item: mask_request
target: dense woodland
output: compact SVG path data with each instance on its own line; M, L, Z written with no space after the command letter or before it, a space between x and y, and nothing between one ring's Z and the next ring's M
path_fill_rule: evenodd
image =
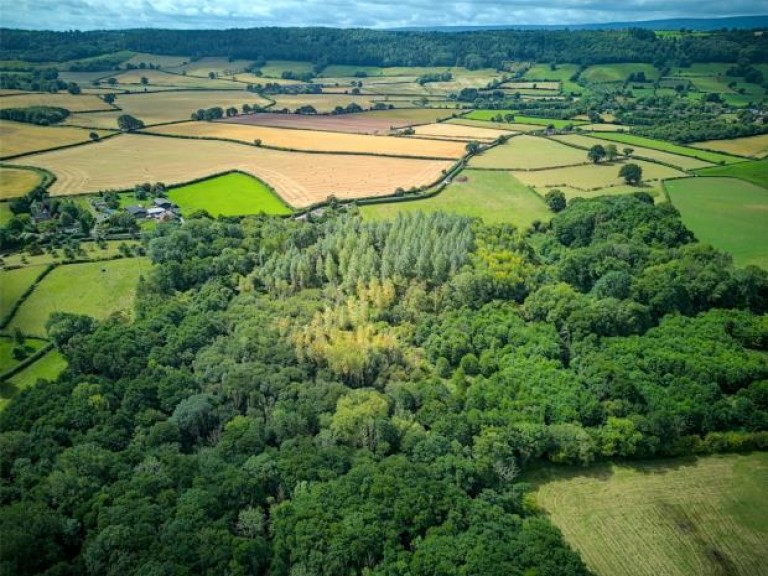
M0 29L0 60L24 60L34 62L55 62L84 60L73 64L73 70L110 70L119 62L119 58L103 55L123 50L190 56L220 56L251 59L271 59L311 61L321 69L327 63L386 66L465 66L471 69L486 67L502 67L506 61L573 62L584 65L617 62L640 62L688 64L698 62L732 62L744 65L768 61L768 35L758 35L748 31L720 31L703 35L693 34L665 37L648 30L596 31L485 31L454 33L434 32L397 32L362 29L299 28L257 28L251 29L193 31L141 29L119 31L61 32Z
M393 222L363 222L354 208L330 210L310 222L264 217L189 220L185 226L159 225L146 250L156 266L141 280L133 322L120 315L103 322L68 314L53 315L48 333L70 367L55 383L26 389L0 415L0 492L1 572L10 574L221 575L581 575L588 571L554 526L532 506L520 473L544 462L584 465L601 460L768 448L768 273L758 268L734 269L729 256L696 242L670 204L655 205L647 194L574 201L550 222L524 232L445 214L401 216Z

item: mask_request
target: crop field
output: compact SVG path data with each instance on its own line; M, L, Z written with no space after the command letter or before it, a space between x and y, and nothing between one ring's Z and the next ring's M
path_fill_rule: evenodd
M237 173L231 173L170 190L168 195L170 199L180 207L183 215L187 215L198 210L204 210L214 216L236 216L261 213L276 215L286 215L292 212L264 183L248 175Z
M415 127L415 132L417 136L464 140L474 140L490 142L504 135L515 135L516 131L494 129L447 123L443 122Z
M633 146L633 150L632 157L639 157L672 165L684 170L690 170L712 166L712 164L689 156L685 156L648 148ZM611 144L617 145L611 141L589 136L570 134L572 135L554 136L552 138L558 141L581 147L585 150L597 144L605 146ZM622 154L624 148L630 146L618 144L617 147L620 154Z
M295 115L263 113L239 116L227 119L226 122L287 128L355 133L386 133L395 128L400 128L413 125L431 124L441 119L451 117L452 112L448 110L420 109L402 109L379 111L340 115Z
M514 174L523 182L539 190L553 187L568 186L586 191L618 185L626 185L618 175L622 163L617 162L610 164L606 163L575 166L535 171L519 171ZM643 181L647 183L663 179L685 176L684 172L662 165L639 160L634 162L643 169Z
M57 351L52 350L7 381L0 384L0 410L3 410L9 399L16 395L20 391L34 385L41 379L50 381L55 379L67 368L67 363L63 356Z
M405 202L394 202L360 207L364 218L377 220L394 218L399 212L421 211L426 212L446 211L472 217L478 217L490 224L509 222L522 229L526 228L536 221L548 221L552 214L539 196L506 171L483 171L466 169L462 171L459 176L440 193L430 198Z
M624 133L602 133L600 137L604 139L622 143L632 146L639 146L669 152L675 154L697 158L701 160L715 164L727 164L731 163L742 162L744 159L733 156L714 152L709 152L660 140Z
M731 178L690 178L667 181L665 186L672 202L680 211L684 224L693 231L698 239L732 254L736 263L743 266L754 264L768 269L768 191L751 183Z
M0 120L0 157L5 158L82 142L90 141L90 131L74 127L60 126L41 126L33 124ZM96 133L101 137L111 134L113 132L97 130Z
M35 336L45 336L45 323L52 312L67 312L88 315L101 320L118 311L132 311L136 286L140 275L149 273L151 266L146 258L129 258L110 261L65 265L59 266L48 274L21 306L13 318L8 328L11 331L18 327L24 334Z
M765 539L768 526L768 454L759 452L746 455L735 454L694 459L642 462L631 465L608 464L574 472L552 470L546 482L544 472L535 498L563 533L567 542L580 552L589 568L600 576L664 576L752 576L764 573L768 555Z
M205 57L174 68L173 72L185 72L190 76L208 77L209 73L212 72L217 75L227 76L236 73L243 72L251 64L251 60L234 60L230 62L228 58L218 57Z
M191 114L199 109L219 106L223 108L234 107L240 110L243 104L256 105L264 105L268 102L259 96L245 91L185 91L119 95L115 103L123 109L123 113L130 114L140 119L147 125L190 119Z
M179 67L189 62L191 58L180 56L173 56L144 53L135 53L132 57L121 65L123 69L129 64L139 66L141 63L150 64L164 68L172 68Z
M298 108L304 106L313 106L319 114L331 113L337 106L346 107L351 104L356 104L365 109L371 108L380 98L373 96L342 94L306 94L304 95L276 95L272 96L276 103L273 107L274 110L282 110L286 109L292 112ZM396 102L390 102L396 105Z
M514 114L514 123L529 124L545 127L551 125L559 129L569 125L578 125L585 124L585 121L573 120L565 120L553 119L525 116L517 114L513 111L507 110L475 110L465 116L466 119L475 120L491 121L500 114L502 117L507 114Z
M445 123L456 125L476 127L486 129L490 129L517 132L534 132L542 129L542 127L537 125L512 123L465 119L463 116L458 118L446 120Z
M15 304L40 275L45 269L41 266L37 266L0 271L0 318L4 318Z
M713 176L737 178L761 186L768 191L768 158L756 161L744 162L727 166L718 166L697 171L697 174L703 176Z
M728 140L715 140L700 142L692 144L693 147L741 156L757 158L763 158L768 156L768 134L764 134L755 136L739 138Z
M156 70L139 69L124 72L114 76L118 82L117 86L122 88L143 89L141 82L142 77L147 78L149 88L156 86L167 87L210 89L219 89L244 90L245 86L227 79L211 79L177 73L172 73Z
M286 129L269 127L219 122L190 122L159 127L151 130L152 133L180 135L235 140L251 144L257 139L261 140L263 145L288 149L331 152L341 152L398 156L458 159L464 154L464 144L456 142L434 141L419 141L403 138L344 133Z
M648 80L652 81L659 78L659 72L655 67L650 64L634 63L622 63L620 64L603 64L591 66L584 70L581 75L582 80L592 83L601 83L624 82L630 74L635 73L643 72Z
M31 191L42 182L42 178L40 174L34 171L10 168L4 166L0 166L0 200L5 200L22 196Z
M495 147L472 158L469 163L469 167L474 168L520 170L525 170L576 165L588 162L586 152L541 137L522 135L510 139L506 144Z
M0 109L13 108L20 108L38 106L47 106L64 108L72 112L79 112L97 110L114 110L114 108L95 95L73 95L66 93L25 93L23 94L0 97Z
M448 161L328 154L311 154L263 149L235 143L125 134L92 146L72 148L23 158L23 164L47 168L59 177L50 189L53 195L92 193L102 190L132 188L136 183L149 182L181 183L227 171L238 170L252 174L271 185L286 202L296 207L309 205L335 195L340 198L390 195L399 187L406 189L432 184L452 165ZM117 163L121 166L119 171L113 169Z

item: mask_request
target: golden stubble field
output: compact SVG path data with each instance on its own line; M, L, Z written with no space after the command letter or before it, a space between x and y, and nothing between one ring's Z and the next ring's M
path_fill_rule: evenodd
M44 106L65 108L71 112L77 112L99 110L113 110L114 108L95 95L84 94L78 95L72 95L68 93L24 93L22 94L3 96L0 100L0 109L15 108L21 108L37 106Z
M445 122L414 127L417 136L430 137L435 137L462 140L476 140L486 142L490 142L504 135L512 135L517 133L515 131L494 129L445 123Z
M236 140L251 144L257 139L261 140L263 145L284 148L313 151L376 154L395 156L458 159L464 154L464 143L433 140L413 140L401 137L381 136L289 129L250 125L212 122L190 122L159 127L151 129L152 134L169 134Z
M332 194L341 199L393 194L398 187L406 189L427 185L436 181L453 165L451 161L330 154L313 154L262 149L235 143L200 140L189 140L157 136L125 134L96 144L18 158L18 164L48 169L58 177L50 190L52 195L66 195L90 193L111 189L127 189L144 182L182 183L231 170L239 170L252 174L270 184L285 201L297 208L324 201Z
M4 167L0 167L0 200L4 200L21 196L34 189L42 180L40 174L35 171L10 168Z
M540 191L546 188L566 186L582 190L590 190L612 186L625 186L624 180L617 175L623 163L609 163L593 164L532 171L513 171L514 175L526 184L535 188ZM639 160L632 161L641 167L643 172L643 181L647 183L669 178L681 177L687 175L683 172L663 165Z
M729 140L714 140L701 142L692 144L691 146L702 149L728 153L746 157L763 158L768 156L768 133L760 135Z
M0 158L4 158L67 145L90 141L90 130L65 126L41 126L4 120L0 120ZM93 130L101 137L111 134L111 131Z
M498 169L520 169L524 170L577 165L588 161L585 151L567 146L542 137L522 135L510 139L507 143L493 148L471 159L469 166L473 168Z

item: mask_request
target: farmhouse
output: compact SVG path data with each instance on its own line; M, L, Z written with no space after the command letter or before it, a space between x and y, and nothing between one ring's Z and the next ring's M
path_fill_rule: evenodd
M140 206L128 206L125 210L135 218L147 218L147 209Z

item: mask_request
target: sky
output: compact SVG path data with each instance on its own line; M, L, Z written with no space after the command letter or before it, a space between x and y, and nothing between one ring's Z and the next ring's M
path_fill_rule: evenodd
M317 26L385 28L415 26L446 26L540 24L570 24L646 20L687 17L699 18L737 16L767 13L765 0L624 0L609 2L602 0L402 0L398 2L378 0L54 0L0 0L0 26L31 29L70 30L144 28L216 29L267 26Z

